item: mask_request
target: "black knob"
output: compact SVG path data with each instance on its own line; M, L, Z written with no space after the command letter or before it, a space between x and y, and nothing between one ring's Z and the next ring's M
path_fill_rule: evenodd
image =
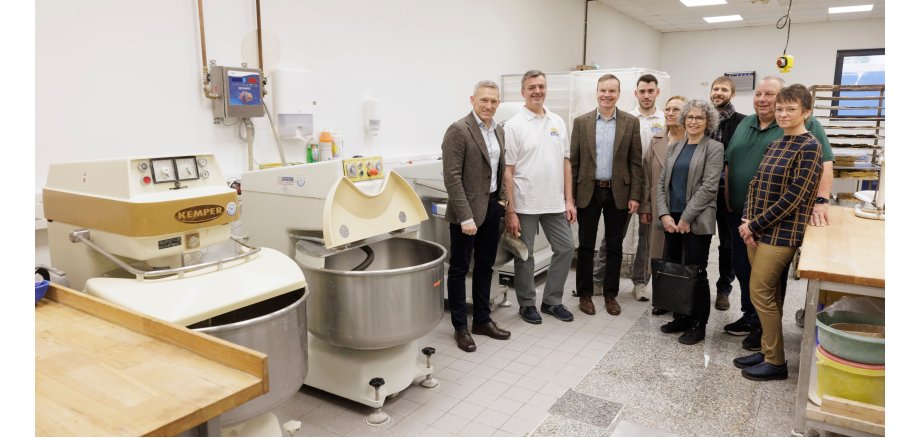
M435 348L431 347L426 347L422 349L422 353L427 356L429 357L433 355L436 351Z
M379 377L375 377L370 380L369 385L377 389L385 384L385 382L383 378Z

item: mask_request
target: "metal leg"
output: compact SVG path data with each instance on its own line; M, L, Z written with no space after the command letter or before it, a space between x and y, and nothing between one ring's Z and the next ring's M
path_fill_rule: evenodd
M376 410L366 418L366 424L373 426L380 426L385 424L390 421L389 415L382 411L382 406L374 409ZM379 387L385 384L384 378L376 377L371 379L369 383L375 390L375 400L379 401L380 399Z
M800 352L799 374L797 388L796 406L793 427L793 432L799 434L805 434L805 420L810 381L811 367L814 354L816 331L816 312L821 281L808 280L805 304L803 336Z
M429 389L435 388L439 386L439 381L431 376L433 374L428 374L425 379L420 382L420 386ZM431 362L431 356L436 352L435 348L431 347L426 347L422 349L423 354L425 354L427 358L427 368L432 369Z
M510 307L512 305L509 299L508 298L508 290L507 286L505 287L504 288L503 295L503 299L501 303L499 303L499 307L505 308Z
M220 416L217 416L199 425L192 430L196 436L205 436L218 437L222 436L221 429L221 425Z

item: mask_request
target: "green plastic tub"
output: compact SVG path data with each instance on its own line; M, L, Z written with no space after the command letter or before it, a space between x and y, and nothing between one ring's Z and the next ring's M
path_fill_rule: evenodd
M863 313L847 311L822 311L817 314L818 342L825 350L833 355L846 360L862 364L885 365L885 338L875 338L846 332L832 328L831 324L840 323L871 324L884 326L884 317L875 316Z

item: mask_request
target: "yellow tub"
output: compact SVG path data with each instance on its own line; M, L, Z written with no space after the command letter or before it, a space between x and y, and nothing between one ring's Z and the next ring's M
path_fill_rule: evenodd
M817 379L817 393L819 397L826 395L882 406L885 404L885 376L884 365L869 365L848 361L835 356L818 346L816 353Z

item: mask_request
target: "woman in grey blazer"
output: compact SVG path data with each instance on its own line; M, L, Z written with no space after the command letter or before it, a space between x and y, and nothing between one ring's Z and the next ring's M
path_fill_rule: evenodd
M710 308L710 294L706 270L711 240L716 230L716 195L723 162L723 145L705 134L718 128L719 114L708 101L693 98L681 110L678 123L685 128L686 138L670 145L666 162L657 184L657 211L665 232L665 259L680 262L685 251L684 263L697 265L700 272L694 291L691 315L674 315L674 320L662 326L661 330L666 333L684 332L677 340L683 344L692 345L704 340Z

